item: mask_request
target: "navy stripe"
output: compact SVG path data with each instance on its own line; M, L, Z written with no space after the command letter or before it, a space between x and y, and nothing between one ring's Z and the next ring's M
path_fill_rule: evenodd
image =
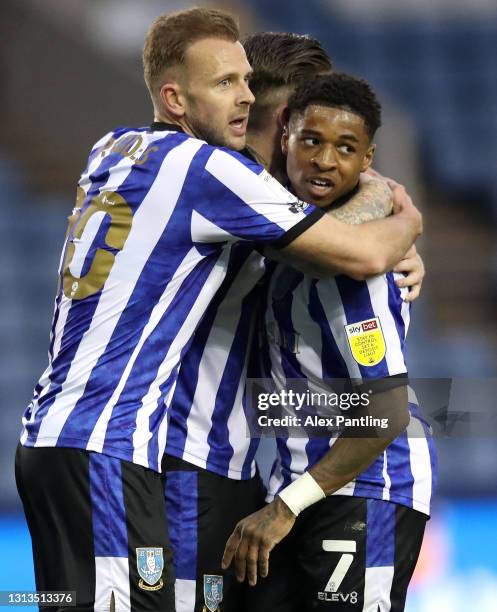
M34 423L28 426L29 442L35 445L41 424L48 411L55 401L67 377L71 365L83 336L91 325L92 317L97 307L101 292L85 299L85 305L80 301L74 302L71 307L65 323L60 349L52 364L52 371L49 376L50 382L50 389L40 400ZM84 316L79 312L84 309ZM78 428L81 429L81 423Z
M394 320L398 336L400 341L402 353L405 361L406 357L406 336L407 332L404 319L402 315L402 311L403 301L401 295L401 290L395 284L394 276L391 272L386 275L388 286L388 303L392 316Z
M193 337L191 345L182 358L176 387L169 410L169 420L167 436L166 453L181 457L185 446L188 433L188 417L193 407L192 404L198 382L200 368L202 364L203 353L216 318L219 306L225 297L241 267L245 262L251 251L241 249L236 244L232 249L228 263L226 276L206 312Z
M307 470L314 466L321 458L325 456L330 449L330 439L325 437L311 437L308 441L305 446L305 452L307 456L308 464L306 470Z
M321 331L322 349L321 353L322 371L323 380L338 378L349 378L350 375L345 361L337 345L328 321L325 308L320 299L316 284L320 281L313 280L310 288L308 309L310 317L317 323ZM334 282L331 278L328 282ZM327 309L331 306L327 304Z
M292 457L287 445L288 440L289 436L287 435L276 438L278 454L280 458L281 462L281 471L283 482L278 490L278 492L288 485L292 483L292 473L289 468L291 464Z
M385 501L373 499L367 499L367 523L366 546L366 568L377 567L390 567L394 566L395 550L396 505Z
M105 444L109 449L116 445L129 447L129 440L135 428L137 411L142 407L142 400L157 377L158 370L162 363L167 352L198 298L198 294L206 284L206 280L217 261L212 258L204 260L184 281L176 295L153 331L146 340L132 367L121 393L113 409L111 420L107 429ZM158 426L166 414L167 408L159 399L157 406L158 413L152 416L155 428L151 433L155 436ZM168 379L159 390L164 397L174 381L170 374ZM97 389L105 383L105 361L102 361L102 368L98 373L102 381L95 383ZM85 403L87 412L92 412L92 407L87 394L85 394ZM176 357L175 372L180 358L179 353ZM129 351L135 349L136 341ZM98 418L99 412L95 411L94 415ZM82 410L78 402L77 409ZM117 362L113 358L112 365ZM99 395L102 396L102 388Z
M252 437L249 443L249 447L242 466L241 475L240 475L242 480L250 479L252 476L252 471L254 459L260 443L260 437Z
M357 477L354 489L354 496L363 497L369 497L368 492L371 488L372 485L382 489L385 485L385 480L383 476L384 460L384 454L382 453L372 464Z
M161 238L146 263L125 308L121 313L105 350L100 356L87 382L84 393L80 398L71 412L60 434L61 441L65 438L76 438L87 441L105 405L113 393L149 319L153 309L171 278L186 255L186 251L179 250L165 254L164 240L169 239L172 229L168 224ZM129 183L138 195L133 197L133 201L143 201L155 179L163 160L162 156L156 155L150 171L142 178L140 167L135 167L125 181L119 188L118 193L126 193ZM141 372L149 385L151 381L149 374L147 359L139 359L132 370ZM166 340L158 349L154 347L155 360L166 353ZM201 278L206 278L215 261L209 262L203 261L201 267L207 268ZM134 395L134 412L139 408L140 397L136 393L137 389L133 387ZM175 146L175 138L168 138L169 146L164 148L167 153ZM173 312L174 302L169 307L167 313ZM169 329L169 333L176 335L178 327L173 330ZM81 422L85 422L85 431L81 431ZM85 305L91 297L78 303ZM192 303L195 296L187 296ZM114 432L126 436L126 432ZM142 350L144 355L146 351L145 345ZM129 427L129 422L121 425ZM199 274L198 268L194 273ZM201 290L202 285L196 289ZM128 411L130 403L128 399Z
M174 569L176 578L186 580L196 580L197 562L198 518L198 473L194 471L168 471L165 480L165 497L169 536L174 553Z
M198 200L198 185L192 190L191 197L197 200L195 208L201 215L230 234L246 240L253 240L259 243L274 242L286 235L286 230L266 216L258 212L230 190L220 181L204 169L202 176L202 198ZM254 173L254 179L260 173L262 167L249 160L242 155L238 155L232 151L227 150L226 153L242 162L246 167ZM212 147L204 147L197 156L199 163L203 163L204 167L213 152ZM309 215L317 209L310 206L302 214ZM319 218L313 215L309 220L313 221ZM276 208L268 208L268 212ZM289 204L286 210L291 209Z
M396 495L401 496L406 499L412 500L413 496L413 490L414 478L412 474L410 451L407 430L400 435L386 448L387 458L387 468L391 483L391 491Z
M64 327L60 349L52 364L52 371L50 375L50 390L42 399L34 423L29 428L29 438L34 444L37 438L41 422L56 399L67 376L74 358L84 335L90 326L102 292L101 291L82 300L74 300L71 305L67 319ZM83 433L79 416L76 406L62 430L61 435L69 439L81 439ZM105 172L107 179L101 178L98 189L93 185L82 206L79 217L80 220L86 209L90 204L93 197L108 178L109 170L113 163L117 163L122 158L115 155L106 158L100 166L105 165ZM159 169L161 161L158 155L155 159L155 166L148 177L148 184L142 187L142 197L137 201L141 202L155 179L156 174ZM106 401L99 398L95 401L95 392L89 394L94 411L99 411ZM96 418L86 420L89 414L85 413L84 418L88 438L92 428L88 431L88 426L96 422ZM69 240L73 237L78 225L79 221L74 224ZM106 387L110 381L106 378ZM127 181L132 180L129 175ZM173 143L171 142L168 151ZM122 184L118 191L122 189Z
M94 547L95 557L128 557L128 540L120 459L109 457L96 453L89 453L90 497L91 495Z
M53 351L55 342L55 332L57 324L60 314L60 305L62 298L63 293L62 289L57 296L55 302L54 315L51 328L50 337L49 352L48 350L49 356L49 361L52 362L54 355ZM38 393L41 391L42 387L38 385L39 389Z
M229 463L234 453L233 448L229 441L228 419L235 405L239 383L243 375L250 334L252 328L251 321L259 294L259 288L255 287L253 291L243 300L240 316L233 340L217 393L212 419L212 425L208 435L207 442L209 446L209 453L207 458L206 469L211 470L216 466L224 465L226 471L224 475L228 474Z
M366 282L362 281L357 281L345 276L339 276L335 280L342 300L347 322L349 324L356 323L367 319L374 318L376 315L372 306L368 287ZM385 357L381 362L374 366L364 366L358 364L362 377L367 378L382 378L389 375L388 368Z
M271 306L274 314L274 319L278 327L278 331L280 347L281 363L283 371L287 379L298 378L305 378L295 354L284 346L280 345L284 342L289 342L291 345L291 340L296 338L296 331L293 325L292 316L293 294L298 285L303 281L304 277L302 273L287 269L283 271L288 275L291 275L291 281L288 286L285 295L272 300ZM278 281L274 285L278 287ZM280 282L281 275L278 279Z

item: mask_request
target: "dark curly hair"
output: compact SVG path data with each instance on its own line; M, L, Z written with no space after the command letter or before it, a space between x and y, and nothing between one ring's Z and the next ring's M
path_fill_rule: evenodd
M291 118L292 114L304 112L307 107L312 104L347 109L363 118L368 136L372 139L381 124L381 106L373 90L367 82L344 73L333 73L326 75L320 76L301 86L290 96L288 103L288 117Z

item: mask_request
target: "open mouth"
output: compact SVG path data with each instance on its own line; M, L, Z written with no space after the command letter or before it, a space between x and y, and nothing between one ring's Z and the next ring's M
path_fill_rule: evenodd
M308 188L310 192L313 197L324 197L330 194L334 188L336 184L332 180L328 178L316 177L312 177L307 180Z
M313 185L317 187L321 187L325 188L334 186L334 184L330 179L324 178L313 178L308 181Z
M245 115L244 117L240 117L233 120L229 122L229 124L233 132L237 135L244 135L246 131L247 123L247 118Z

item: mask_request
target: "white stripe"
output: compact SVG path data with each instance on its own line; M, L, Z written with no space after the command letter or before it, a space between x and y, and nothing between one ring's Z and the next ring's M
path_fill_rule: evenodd
M246 374L249 354L247 350L242 374L238 386L233 408L230 412L227 425L228 428L229 442L233 450L233 455L229 462L228 477L233 477L231 474L235 473L239 475L241 473L251 440L246 416L243 407L243 399L246 383ZM248 346L251 346L251 341L254 331L254 325L255 321L253 319ZM255 463L252 461L251 472L251 476L255 476Z
M430 503L432 491L432 478L431 463L428 442L425 436L423 426L419 420L412 416L407 431L407 438L409 447L411 472L414 480L413 485L413 509L425 513L430 513Z
M407 335L410 322L410 304L404 301L406 296L409 291L409 287L400 288L400 296L402 300L401 315L404 321L405 330L404 339L405 339ZM394 273L393 276L394 280L398 280L403 279L405 275L402 273Z
M92 324L83 336L59 396L50 408L40 427L39 438L57 438L72 410L83 393L87 382L98 360L105 350L115 328L118 318L108 314L120 312L124 310L138 280L143 268L169 220L182 188L190 163L203 142L188 139L171 151L166 157L154 183L134 215L129 235L122 251L117 254L94 315ZM116 172L111 174L111 179L117 176L123 181L126 177L122 173ZM157 214L157 201L162 201L162 217ZM117 189L118 185L113 183L111 190Z
M71 301L66 298L63 294L59 306L59 313L56 326L54 330L54 334L55 338L52 353L54 357L50 360L48 366L42 375L39 381L39 385L43 387L37 399L33 404L30 422L34 422L39 406L40 400L50 391L52 383L49 378L53 370L53 361L59 353L64 329L70 309ZM21 443L24 444L28 436L28 431L25 430L21 438ZM23 416L23 425L25 426L27 422Z
M195 210L192 211L191 226L191 233L192 241L197 242L218 242L226 240L226 241L235 242L239 240L239 238L229 233L207 219Z
M229 259L229 248L224 248L216 264L212 269L196 299L194 304L171 344L167 353L158 369L157 375L146 394L142 400L142 407L138 410L136 420L136 429L133 435L134 449L133 462L149 468L147 446L152 435L149 429L149 416L157 406L161 394L160 386L178 363L181 351L194 332L202 316L206 310L225 276L227 263Z
M157 465L161 467L161 464L167 442L167 434L169 422L169 418L163 418L159 426L157 436L158 442ZM174 382L164 400L164 405L166 406L166 410L170 406L176 387L178 379L176 375Z
M289 211L289 205L297 200L295 196L283 188L281 194L270 188L265 181L227 152L215 149L206 164L206 170L255 211L287 231L307 216L303 212L294 213Z
M385 342L386 350L385 358L386 360L389 374L393 375L406 372L406 368L402 351L400 338L396 327L394 318L389 307L388 298L388 283L386 275L381 275L367 280L367 285L374 314L379 318Z
M127 557L111 557L111 566L113 585L113 589L115 601L115 608L116 612L131 612L130 590L129 567L129 562Z
M276 494L282 486L284 484L284 480L282 472L281 458L279 455L276 460L277 462L272 474L270 477L268 485L267 490L266 502L270 503L274 498Z
M130 594L128 557L95 557L95 601L94 608L95 612L109 611L110 607L112 593L114 593L115 605L115 610L119 612L131 612Z
M191 612L194 610L196 601L196 580L175 579L175 602L176 612Z
M113 168L112 177L110 177L106 185L100 188L100 192L110 189L109 185L111 181L111 178L117 178L115 174L118 174L119 184L123 182L132 169L132 165L130 165L130 159L123 157ZM86 196L92 185L92 182L90 178L91 174L95 172L103 161L103 157L98 153L92 160L86 171L82 175L79 182L79 186L84 189ZM130 136L136 134L137 132L128 131L125 136ZM111 149L110 147L105 153L105 157L110 153ZM102 144L105 144L104 139L101 138ZM120 173L116 173L116 169L120 169ZM124 167L124 174L121 173ZM108 135L110 138L111 134Z
M382 497L384 501L390 501L390 495L391 481L390 477L388 473L388 456L386 450L383 453L383 470L382 474L385 482L383 489L383 493Z
M319 298L324 308L328 323L338 348L345 362L350 378L357 379L362 379L359 367L348 348L348 341L345 332L345 327L347 324L346 316L341 297L334 279L325 279L327 280L318 282L317 287Z
M187 420L187 436L184 449L185 456L194 456L205 465L209 451L207 436L212 427L212 417L214 412L216 400L240 319L242 301L255 285L264 272L264 265L262 257L257 253L252 253L247 259L237 274L226 295L219 307L201 358L195 392L193 397L191 410ZM241 434L246 437L246 422L241 405L242 394L245 383L245 371L240 382L234 410L241 410L243 419L242 430Z
M302 339L298 346L298 351L295 356L299 364L301 371L308 380L310 384L311 391L316 392L330 392L330 388L323 386L322 341L322 335L320 327L309 315L308 304L310 300L310 292L312 279L306 277L295 289L293 293L292 307L291 314L292 324L295 330L299 335L299 340Z
M73 256L69 268L70 273L76 278L80 277L88 252L98 232L103 221L108 214L104 211L99 211L90 216L86 225L80 238L72 240L75 247Z
M389 612L391 608L390 594L394 575L394 566L387 566L385 567L370 567L366 568L365 575L364 598L363 612Z
M101 453L104 443L106 429L114 408L125 386L134 365L146 341L158 324L175 296L186 276L199 260L200 256L196 248L192 248L184 258L153 309L149 320L145 326L119 381L112 395L99 416L89 440L86 449ZM155 405L150 407L152 413L155 408ZM133 438L138 434L135 430ZM147 419L149 415L142 417Z
M112 589L112 579L110 565L108 557L95 557L95 601L94 608L95 612L100 612L109 610L111 601Z

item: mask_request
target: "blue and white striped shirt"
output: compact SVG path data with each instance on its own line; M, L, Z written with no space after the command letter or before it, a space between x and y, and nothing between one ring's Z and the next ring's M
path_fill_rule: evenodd
M234 246L239 241L277 242L290 230L292 238L320 217L313 207L294 206L297 200L257 164L232 151L214 147L178 131L177 127L154 124L153 128L117 129L96 143L79 183L77 204L71 217L60 266L60 289L56 298L49 353L49 364L36 387L33 398L24 415L21 442L27 446L59 446L81 448L124 459L159 471L167 434L166 411L174 391L180 360L188 347L193 334L226 275Z
M252 343L255 323L254 315L265 292L267 275L265 258L247 244L237 244L232 248L226 277L195 334L190 348L183 357L174 395L170 407L166 453L183 459L195 465L233 479L248 479L255 474L255 455L259 439L249 437L246 414L248 409L245 385L249 360L249 349Z
M356 281L344 276L329 279L315 280L280 264L271 281L269 300L265 321L267 330L272 377L277 389L288 388L288 379L305 379L311 388L315 385L322 390L323 380L352 378L358 380L376 379L406 373L405 344L410 315L410 306L401 299L406 289L400 290L395 284L396 274L390 273L362 281ZM429 515L435 476L435 450L428 426L420 413L413 391L409 387L409 406L411 418L407 431L397 438L371 466L335 494L382 499L405 505ZM272 468L268 496L269 502L282 489L321 459L333 444L336 438L304 436L277 438L278 456Z

